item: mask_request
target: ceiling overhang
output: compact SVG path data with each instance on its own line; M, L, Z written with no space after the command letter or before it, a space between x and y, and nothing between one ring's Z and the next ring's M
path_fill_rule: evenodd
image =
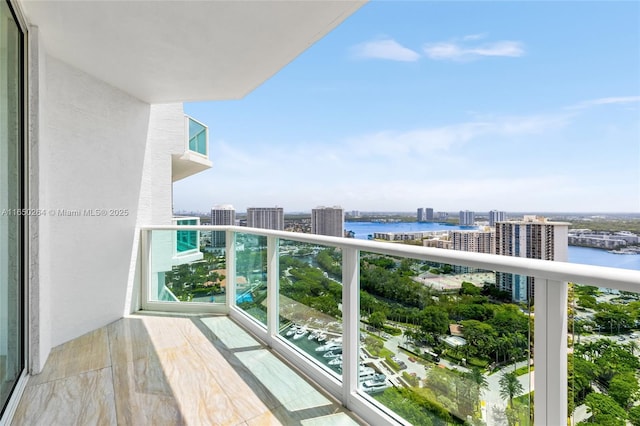
M65 1L37 1L23 0L22 5L30 24L38 27L47 53L146 102L159 103L239 99L265 81L362 6L366 0L323 1L315 0L281 1L266 0L252 1L92 1L87 0Z

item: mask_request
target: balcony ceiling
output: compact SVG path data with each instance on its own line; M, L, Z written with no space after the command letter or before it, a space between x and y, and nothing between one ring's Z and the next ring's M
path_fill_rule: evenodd
M26 1L22 3L30 24L38 26L47 53L146 102L157 103L234 99L241 98L266 80L362 6L366 0L347 1L99 1L78 0L74 1Z

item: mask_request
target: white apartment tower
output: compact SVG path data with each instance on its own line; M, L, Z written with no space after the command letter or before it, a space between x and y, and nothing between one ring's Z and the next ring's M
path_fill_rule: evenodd
M495 253L495 231L451 231L450 236L452 244L452 249L456 250L480 253Z
M506 221L507 217L506 212L502 211L492 210L489 213L489 226L494 227L498 221L499 222Z
M475 223L475 212L466 210L464 211L460 211L459 216L459 222L460 226L473 226Z
M570 224L565 222L552 222L543 217L525 215L523 221L505 221L496 223L496 254L536 259L562 261L566 262L568 258L568 228ZM533 277L521 275L497 272L496 277L496 282L500 289L511 293L513 301L533 301L535 284Z
M247 227L277 230L284 230L284 215L282 207L252 207L247 209Z
M344 235L344 211L340 206L328 207L320 206L312 210L311 217L311 233L314 234L341 237Z
M211 210L211 225L235 225L235 208L231 205L216 205ZM226 245L226 233L223 231L213 231L211 237L211 246L215 248L224 248Z

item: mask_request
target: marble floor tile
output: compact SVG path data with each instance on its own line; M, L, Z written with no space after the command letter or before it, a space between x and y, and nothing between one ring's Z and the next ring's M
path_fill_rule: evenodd
M42 374L31 378L14 418L13 425L117 425L195 425L265 426L274 425L342 425L350 418L341 407L315 388L239 326L226 316L197 317L157 316L147 314L128 317L53 349Z
M149 358L142 358L130 363L114 364L112 368L114 387L117 391L115 395L118 425L183 425L185 422L170 385L156 356Z
M243 329L235 323L230 318L222 316L224 317L214 317L202 318L202 324L203 322L228 349L239 349L260 346L260 343L252 337Z
M113 384L111 380L111 368L103 368L62 379L31 386L26 388L14 417L13 425L20 426L27 425L31 426L72 425L117 425Z
M356 426L359 424L344 412L342 413L338 413L325 416L312 418L303 420L299 423L304 426Z
M62 378L73 376L81 373L105 368L111 364L108 341L108 335L106 327L103 327L52 349L41 374L31 377L28 383L28 386L36 385Z
M246 421L247 426L279 426L288 423L282 423L272 412L267 412L263 414L255 417Z
M278 400L288 411L295 411L330 405L333 403L329 400L278 358L265 349L240 352L235 354L240 360L251 372Z
M187 424L198 425L233 425L243 422L243 418L232 403L231 398L208 370L200 357L195 355L192 349L175 348L158 351L158 357L181 412Z
M254 418L268 412L272 408L280 404L278 401L244 368L239 369L232 366L233 360L226 360L210 343L193 346L194 352L202 358L207 368L211 374L224 390L233 405L241 417L246 420Z

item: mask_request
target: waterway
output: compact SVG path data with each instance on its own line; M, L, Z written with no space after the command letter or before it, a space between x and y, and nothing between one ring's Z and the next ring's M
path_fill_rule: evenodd
M357 239L365 239L377 232L407 232L476 229L472 227L464 227L448 225L437 223L402 222L394 223L353 222L345 222L345 229L354 232ZM611 267L625 269L640 270L640 255L622 255L609 253L607 250L581 247L569 246L568 251L569 262L576 263Z

